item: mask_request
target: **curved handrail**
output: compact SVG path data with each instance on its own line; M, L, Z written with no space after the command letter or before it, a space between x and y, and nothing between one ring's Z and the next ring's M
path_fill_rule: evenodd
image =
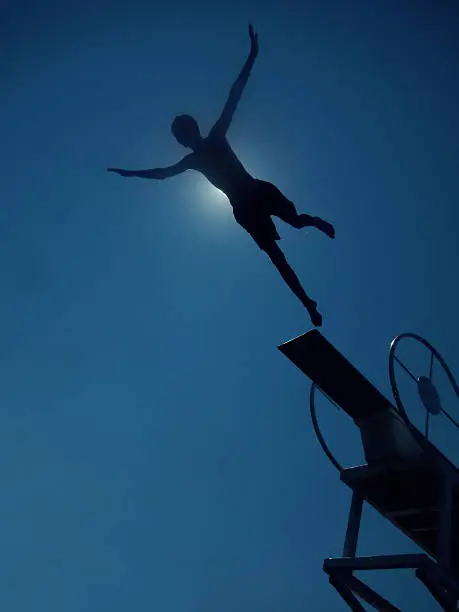
M444 360L435 348L423 338L413 333L405 333L396 337L392 342L390 346L389 357L389 375L392 389L397 411L405 423L410 432L426 453L440 456L444 459L455 469L457 469L451 461L425 437L425 436L410 420L401 400L395 378L394 361L393 357L397 346L401 339L409 337L419 341L433 353L442 366L458 398L459 398L459 387L451 371ZM330 461L341 474L345 470L332 453L323 436L318 422L315 404L315 394L317 387L321 392L332 404L336 403L324 393L317 384L313 382L310 389L310 411L313 428L320 445L322 449ZM458 428L459 426L443 408L442 411Z
M315 395L315 390L319 386L312 382L310 392L310 410L311 418L314 430L317 438L324 452L327 456L331 462L340 473L342 473L344 469L341 464L337 461L326 443L319 426L315 407L315 403L314 399Z
M396 347L403 338L413 338L422 344L433 353L442 366L458 398L459 398L459 386L454 377L449 367L438 351L426 340L420 336L410 332L409 332L398 335L391 343L389 353L389 376L396 403L398 398L402 407L401 409L404 413L405 411L397 390L397 396L396 398L396 391L397 387L395 379L394 364L394 359ZM443 412L451 419L451 417L444 411Z
M390 344L389 357L389 375L393 396L396 404L397 410L411 433L421 446L425 452L430 454L434 451L441 456L455 469L457 469L451 461L434 445L425 436L410 420L400 397L395 377L395 373L394 364L396 347L403 338L411 338L418 341L431 351L440 363L447 375L453 389L459 400L459 387L450 369L438 351L426 340L415 333L407 332L396 337ZM442 408L442 413L455 425L459 428L459 426L451 416Z

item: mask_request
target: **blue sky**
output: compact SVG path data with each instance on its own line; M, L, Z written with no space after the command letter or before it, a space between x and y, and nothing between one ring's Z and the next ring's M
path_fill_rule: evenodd
M457 163L459 158L458 3L390 0L298 2L168 3L165 7L138 0L63 3L3 0L1 11L1 144L0 265L1 360L0 461L3 488L0 509L0 608L13 612L41 609L51 612L198 611L341 611L345 607L320 571L324 557L340 554L350 496L314 440L307 412L308 382L276 349L279 343L310 328L308 316L268 261L234 221L226 200L192 172L162 183L107 175L106 167L148 168L173 163L185 153L171 137L169 125L176 113L193 113L206 131L213 124L248 51L247 23L252 20L259 32L260 54L228 137L251 172L274 183L303 210L333 221L338 236L334 242L314 231L297 231L279 222L282 248L324 314L323 333L388 396L387 354L390 340L403 331L415 331L434 343L455 371L459 370L458 207ZM373 512L366 512L361 553L410 552L411 547ZM390 575L372 579L403 608L431 611L433 604L410 575ZM337 453L344 460L360 461L355 430L342 416L324 404L320 417ZM455 438L438 424L438 444L451 453Z

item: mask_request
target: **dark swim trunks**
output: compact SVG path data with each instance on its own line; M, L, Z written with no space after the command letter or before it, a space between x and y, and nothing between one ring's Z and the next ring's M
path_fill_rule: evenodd
M271 217L273 215L287 222L296 216L295 206L270 182L254 179L235 196L230 198L235 219L252 237L260 248L264 250L281 238Z

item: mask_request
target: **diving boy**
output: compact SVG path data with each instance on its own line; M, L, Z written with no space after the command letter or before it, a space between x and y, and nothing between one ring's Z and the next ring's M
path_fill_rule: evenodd
M269 257L288 286L308 310L312 323L316 326L322 325L322 317L317 308L317 303L306 294L293 270L288 263L277 242L280 238L271 216L277 217L296 228L315 227L331 238L336 237L333 226L319 217L297 212L294 204L290 201L271 183L254 178L247 171L232 149L226 137L235 111L249 77L258 53L258 36L250 24L249 33L251 44L250 53L237 79L232 86L228 99L219 118L206 137L202 136L196 120L188 115L182 115L175 118L171 127L172 133L180 144L191 149L190 153L173 166L147 170L127 170L112 168L107 169L126 177L137 177L162 180L179 174L189 169L202 173L213 185L226 194L232 207L235 220L249 233L256 243Z

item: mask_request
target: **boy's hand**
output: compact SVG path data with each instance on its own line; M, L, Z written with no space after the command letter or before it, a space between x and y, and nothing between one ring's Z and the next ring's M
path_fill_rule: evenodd
M120 169L114 168L108 168L107 171L116 173L124 177L128 177L132 175L131 171L127 170Z
M258 35L254 30L252 24L249 24L249 35L251 42L251 55L256 56L257 56L258 52Z

